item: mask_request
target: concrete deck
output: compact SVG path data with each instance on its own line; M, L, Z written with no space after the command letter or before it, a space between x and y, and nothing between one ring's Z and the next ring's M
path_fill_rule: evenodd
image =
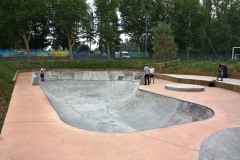
M140 89L159 94L199 104L211 108L215 113L214 117L207 120L162 128L144 131L128 133L106 133L82 130L77 128L72 127L62 122L51 105L49 101L39 86L31 86L31 79L32 73L20 73L16 82L6 119L2 131L0 138L0 160L48 160L52 159L57 160L146 160L197 160L202 142L215 133L228 128L240 127L240 103L239 105L240 93L216 87L205 87L205 90L201 92L182 92L166 90L164 86L175 82L159 79L155 79L155 84L140 86ZM239 80L234 81L237 85L240 84ZM224 81L220 83L228 83ZM194 75L192 79L196 78Z

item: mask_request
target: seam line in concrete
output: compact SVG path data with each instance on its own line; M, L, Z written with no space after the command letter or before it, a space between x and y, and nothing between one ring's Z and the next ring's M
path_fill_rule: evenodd
M23 121L21 122L4 122L7 123L20 123L18 124L25 123L44 123L49 122L50 123L54 122L54 123L58 121Z
M181 145L174 144L167 141L162 140L160 139L145 135L142 134L142 136L143 136L147 138L148 138L162 142L175 146L182 148L187 149L198 152L200 150L192 148Z

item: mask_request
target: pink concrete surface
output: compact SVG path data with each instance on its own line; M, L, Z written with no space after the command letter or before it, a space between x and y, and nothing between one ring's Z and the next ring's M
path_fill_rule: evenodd
M183 92L168 90L164 88L165 84L169 84L174 83L169 81L159 79L155 79L155 83L147 86L140 86L141 89L184 100L200 104L208 107L215 111L215 116L210 119L202 121L145 131L130 133L102 133L78 129L70 126L62 122L39 86L32 86L30 81L32 73L28 72L19 74L12 96L9 108L0 137L0 160L197 160L201 143L209 136L216 132L226 128L236 127L240 127L240 105L239 101L240 97L239 93L215 87L205 87L205 91L199 92Z

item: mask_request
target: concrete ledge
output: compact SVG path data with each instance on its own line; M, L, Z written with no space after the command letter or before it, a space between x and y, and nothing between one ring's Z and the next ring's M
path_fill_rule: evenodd
M39 85L39 79L37 75L38 74L34 72L32 73L31 84L34 85Z
M209 80L205 79L200 80L198 79L191 79L176 77L169 75L155 74L155 77L166 80L178 83L191 84L197 85L208 86L209 82L213 79L210 79L211 77L210 78L209 76ZM215 86L216 87L222 88L230 90L237 92L240 92L240 85L235 84L227 83L224 81L216 81Z
M15 85L19 72L20 71L16 71L16 72L12 80L12 84L13 82Z
M204 91L204 86L197 85L185 84L166 84L165 86L165 90L166 89L177 91L182 91L191 92L195 92Z

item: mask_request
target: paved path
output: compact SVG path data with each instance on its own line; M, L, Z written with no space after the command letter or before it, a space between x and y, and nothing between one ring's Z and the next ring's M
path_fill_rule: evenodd
M32 73L20 73L15 86L7 115L2 131L0 139L0 160L93 160L197 160L201 143L210 135L226 128L236 127L240 127L240 106L239 101L240 97L239 93L215 87L205 87L204 92L183 92L168 90L164 88L165 84L169 84L174 83L165 80L155 79L155 83L147 86L140 86L141 89L184 100L204 105L214 110L215 114L213 118L207 120L175 126L139 132L129 133L103 133L81 130L65 124L61 121L49 102L47 98L39 86L32 86L30 81Z

